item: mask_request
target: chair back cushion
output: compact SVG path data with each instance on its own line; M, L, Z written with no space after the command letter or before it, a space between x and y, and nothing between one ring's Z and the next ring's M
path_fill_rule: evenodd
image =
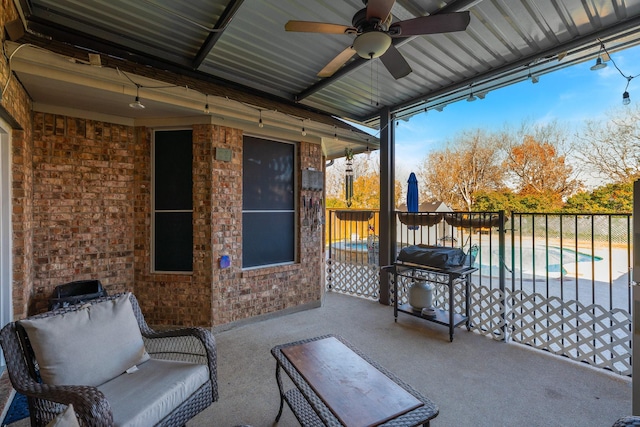
M68 312L49 317L26 319L18 322L25 329L40 369L40 373L43 383L57 385L81 385L98 386L123 373L128 369L150 359L145 349L140 330L127 293L111 299L82 307L75 311Z

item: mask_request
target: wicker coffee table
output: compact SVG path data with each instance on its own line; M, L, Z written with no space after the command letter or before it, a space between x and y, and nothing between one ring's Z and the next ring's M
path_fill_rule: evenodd
M276 374L281 400L276 422L281 418L285 400L302 426L343 426L348 427L381 426L428 426L430 421L438 415L439 410L431 400L423 396L409 385L359 351L339 336L327 335L281 345L274 347L271 352L277 362ZM281 373L283 369L295 387L285 391Z

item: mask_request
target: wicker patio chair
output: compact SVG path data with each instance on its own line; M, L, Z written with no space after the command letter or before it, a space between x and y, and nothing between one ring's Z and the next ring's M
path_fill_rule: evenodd
M27 396L32 426L44 426L58 414L64 411L68 404L72 404L81 426L114 426L112 408L103 393L95 387L78 385L50 385L42 383L39 379L38 367L25 330L17 321L6 325L0 332L0 344L3 349L10 381L16 391ZM208 366L209 379L180 405L157 424L159 426L184 426L186 422L218 399L215 340L210 331L203 328L185 328L160 332L150 329L145 320L135 297L131 293L129 298L147 351L151 359L159 359L197 363ZM119 294L93 300L86 303L61 308L31 317L30 319L46 318L77 310L88 304L93 304L117 298Z
M640 416L626 416L619 419L614 423L612 427L640 427Z

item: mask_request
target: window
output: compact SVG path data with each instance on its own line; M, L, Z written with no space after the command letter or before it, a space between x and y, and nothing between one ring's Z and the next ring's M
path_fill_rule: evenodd
M243 142L243 219L243 268L289 263L295 262L296 249L295 241L296 233L295 190L295 145L286 143L245 136Z
M187 130L154 131L153 158L153 271L160 272L191 272L193 267L193 205L192 188L193 184L192 173L193 162L192 155L192 130Z

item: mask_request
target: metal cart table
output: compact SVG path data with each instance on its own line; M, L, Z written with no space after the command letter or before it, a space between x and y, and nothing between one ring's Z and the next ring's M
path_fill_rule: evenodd
M392 265L383 267L384 270L394 275L393 295L394 299L394 316L397 323L398 311L449 327L450 341L453 341L455 327L465 323L468 331L470 327L469 313L470 299L470 275L479 269L477 267L463 266L445 269L406 262L397 262ZM449 293L447 310L436 309L435 316L423 316L420 311L416 311L408 304L399 304L398 279L403 277L413 280L423 280L448 286ZM464 315L455 313L454 290L454 284L463 282L465 303Z

